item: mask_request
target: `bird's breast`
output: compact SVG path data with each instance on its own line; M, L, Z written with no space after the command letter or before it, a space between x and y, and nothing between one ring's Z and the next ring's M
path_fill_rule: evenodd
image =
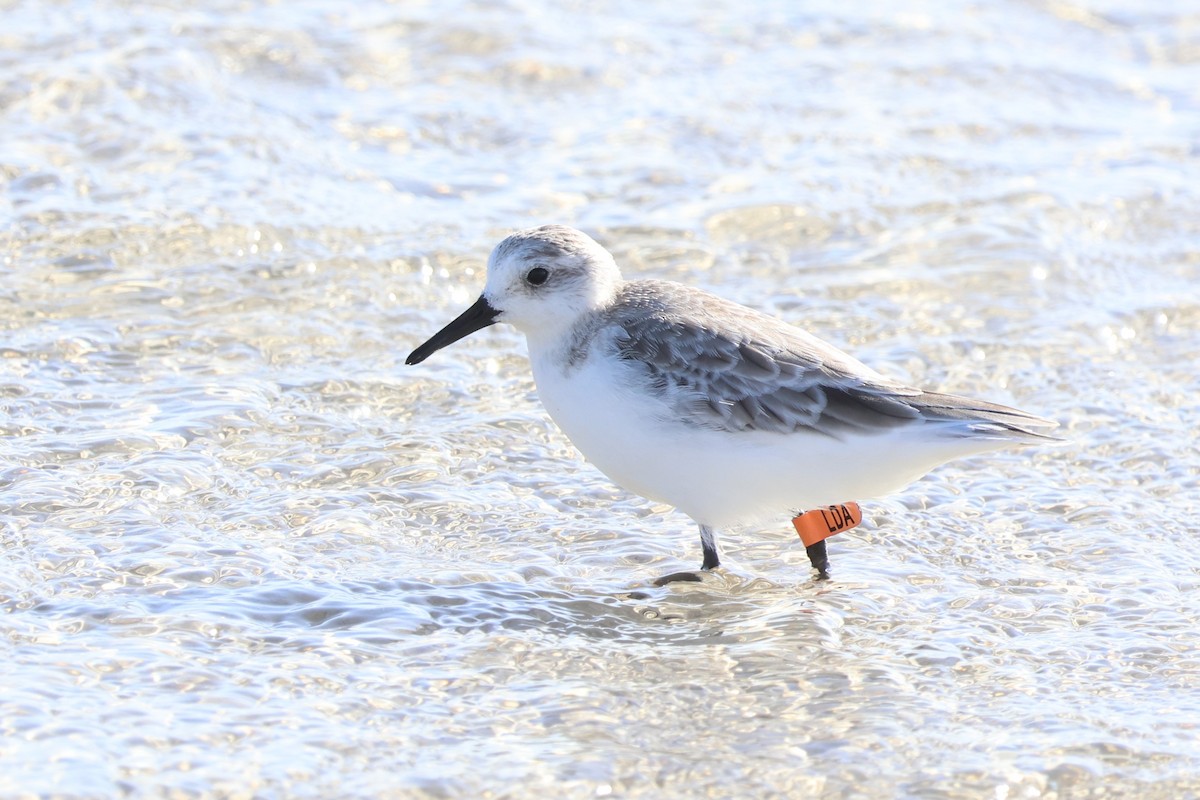
M654 473L663 466L655 463L664 458L662 447L670 412L663 399L637 385L634 371L627 361L594 353L569 365L563 359L530 353L539 398L551 417L587 459L621 486L660 499L643 477L644 473Z

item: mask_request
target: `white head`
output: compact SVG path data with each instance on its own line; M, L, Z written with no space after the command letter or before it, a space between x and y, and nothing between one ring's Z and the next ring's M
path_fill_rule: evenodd
M514 233L498 244L489 258L487 282L483 295L498 312L496 321L509 323L528 335L560 332L573 324L581 315L608 305L612 300L621 281L621 275L611 255L593 239L578 230L560 225L549 225Z
M406 363L419 363L436 351L481 328L496 322L511 323L531 340L548 340L565 334L584 314L604 307L612 302L623 279L610 253L583 232L561 225L547 225L514 233L498 244L489 257L486 286L480 298L473 306L410 354Z

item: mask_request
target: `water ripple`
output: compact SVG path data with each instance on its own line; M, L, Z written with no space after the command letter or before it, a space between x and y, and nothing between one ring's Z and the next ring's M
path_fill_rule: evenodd
M0 636L7 677L0 707L0 796L375 797L483 796L1184 797L1199 793L1197 754L1197 412L1197 68L1187 10L952 1L928 11L842 4L355 4L171 4L123 8L71 1L9 4L0 36L0 180L10 223L0 254ZM699 561L695 530L677 513L618 491L576 454L538 404L519 335L498 325L411 371L404 354L478 296L488 247L511 227L551 221L580 224L610 246L629 273L701 285L803 325L898 379L1015 404L1059 419L1069 444L950 464L897 497L866 501L867 524L831 541L834 580L816 583L787 521L723 534L727 567L694 583L653 583Z

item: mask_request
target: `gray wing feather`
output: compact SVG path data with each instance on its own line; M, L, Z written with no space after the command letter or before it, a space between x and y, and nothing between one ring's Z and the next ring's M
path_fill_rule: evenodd
M964 435L983 433L1039 437L1032 429L1054 427L1054 423L1000 405L923 391L887 379L834 347L779 320L698 290L654 280L626 283L616 305L606 312L606 324L616 326L614 342L621 358L632 363L684 422L718 430L791 432L803 429L839 438L850 431L881 431L921 421L940 421L961 428Z

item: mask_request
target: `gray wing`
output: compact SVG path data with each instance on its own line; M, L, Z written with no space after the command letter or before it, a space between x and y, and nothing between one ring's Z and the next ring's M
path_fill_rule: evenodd
M788 432L804 429L838 438L850 431L881 431L924 421L942 421L962 429L962 434L997 433L1006 436L1040 436L1030 428L1053 427L1054 423L1002 406L953 396L928 393L890 380L823 341L767 315L688 287L651 281L628 283L610 321L619 326L614 340L620 357L633 364L679 418L690 424L727 431L754 430Z

